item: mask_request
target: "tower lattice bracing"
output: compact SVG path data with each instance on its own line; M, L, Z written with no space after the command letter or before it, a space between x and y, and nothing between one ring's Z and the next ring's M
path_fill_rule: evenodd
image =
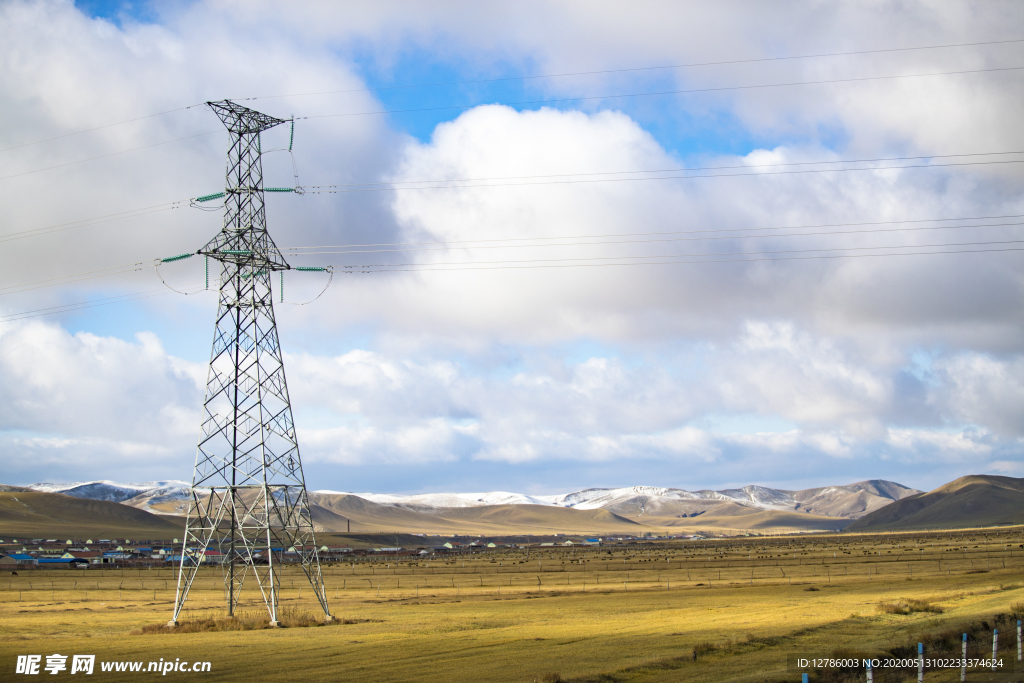
M223 230L197 253L220 262L221 273L217 316L174 610L171 626L176 623L203 558L218 550L222 559L228 612L233 615L244 581L256 582L273 624L278 622L280 571L282 563L298 564L306 574L327 618L331 619L321 573L272 302L271 280L273 272L289 269L266 229L260 141L260 132L286 122L227 101L207 103L227 127L230 136L225 193Z

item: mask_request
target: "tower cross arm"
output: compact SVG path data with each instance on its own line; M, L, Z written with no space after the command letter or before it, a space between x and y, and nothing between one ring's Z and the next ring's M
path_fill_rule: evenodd
M253 272L262 271L275 272L293 269L276 248L265 249L245 247L231 244L230 240L216 238L195 253L225 263L231 263L237 266L248 266Z
M268 129L287 122L287 121L248 108L228 100L213 102L206 103L216 114L230 132L238 134L255 134Z

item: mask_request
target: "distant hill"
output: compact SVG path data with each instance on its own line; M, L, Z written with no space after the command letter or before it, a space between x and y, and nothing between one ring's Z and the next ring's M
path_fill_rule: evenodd
M689 517L701 514L727 514L731 506L738 505L757 510L807 513L821 516L854 519L897 500L921 492L893 482L873 480L846 485L822 487L796 491L776 489L753 485L737 489L688 491L683 489L643 486L585 489L566 494L529 496L505 492L471 493L447 493L404 495L361 493L353 494L377 503L415 510L428 511L444 508L478 507L503 504L546 505L584 510L604 509L635 520L646 514L661 517Z
M325 532L346 532L351 519L353 532L390 531L413 533L483 533L487 534L620 533L707 531L741 532L747 530L773 532L841 530L857 518L921 492L893 482L874 480L794 491L751 485L736 489L687 491L682 489L646 486L583 489L568 494L534 495L497 491L482 493L434 493L410 495L310 491L310 503L315 528ZM103 480L68 484L35 484L31 489L99 501L111 501L161 516L178 517L187 514L189 483L181 481L165 481L131 484Z
M33 491L2 491L0 495L0 538L8 536L26 537L82 538L89 537L148 539L181 537L184 525L184 518L164 517L113 502L83 499L61 494Z
M862 517L848 527L847 531L874 531L955 528L1016 524L1024 524L1024 479L989 475L969 475L955 480L931 491L907 497Z
M592 533L611 533L638 534L648 530L644 526L605 510L580 511L543 505L513 504L466 507L438 508L431 510L414 510L403 507L376 503L351 494L310 493L311 513L317 530L331 532L346 532L348 520L352 520L352 532L394 531L441 534L464 533L479 533L499 535L518 534Z
M546 495L529 495L499 491L480 493L435 493L406 495L325 491L311 492L320 495L356 496L363 500L392 508L429 513L450 509L524 505L570 508L580 511L602 509L633 520L648 515L663 517L688 517L700 514L726 514L735 504L753 510L806 513L819 516L855 519L898 500L921 492L894 482L872 480L845 485L821 487L794 491L751 485L736 489L687 491L683 489L647 486L585 489L566 494ZM182 481L165 481L131 484L102 480L67 484L34 484L32 490L62 493L76 497L117 502L159 514L186 514L189 483Z
M769 511L812 514L821 517L854 519L903 498L921 492L893 482L873 480L846 485L824 487L794 491L755 486L717 491L704 490L693 492L677 489L639 486L619 489L590 489L563 496L551 497L554 503L581 509L602 508L636 520L653 516L658 517L734 516L760 511ZM829 529L840 528L833 524Z

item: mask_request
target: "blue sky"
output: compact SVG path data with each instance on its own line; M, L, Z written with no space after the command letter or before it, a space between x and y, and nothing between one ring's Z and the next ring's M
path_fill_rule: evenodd
M659 485L695 489L760 484L793 489L877 478L926 489L971 472L1021 476L1024 375L1019 319L1020 220L966 218L1021 215L1019 154L945 159L974 165L764 176L767 170L815 168L807 162L1016 151L1022 148L1020 71L985 71L1024 65L1024 42L869 53L864 51L1014 40L1024 34L1012 3L881 3L876 6L742 2L650 3L639 13L616 3L448 4L436 11L405 1L366 4L230 2L0 2L0 99L10 121L0 133L0 195L13 233L146 207L157 212L8 241L0 293L0 428L7 482L190 478L216 301L215 293L165 294L56 314L17 316L68 303L158 291L152 259L195 250L219 230L220 214L166 204L220 189L226 136L201 100L232 96L274 116L297 116L294 159L302 186L378 183L372 190L268 196L268 225L279 247L328 247L287 254L293 265L414 264L396 272L338 276L325 295L307 307L325 281L315 274L290 273L277 314L309 487L399 493L506 489L546 494L593 486ZM653 169L729 166L729 178L651 179ZM161 269L177 289L202 280L202 261L193 258ZM263 160L269 185L291 183L291 159L278 153ZM36 281L139 262L145 267L61 284ZM977 73L773 87L741 87L950 71ZM465 188L408 189L410 183L468 178ZM623 69L745 60L741 63L640 71ZM775 58L836 52L864 54L781 60ZM907 251L983 251L907 257ZM267 147L288 137L283 128L267 136ZM680 90L702 93L603 97Z

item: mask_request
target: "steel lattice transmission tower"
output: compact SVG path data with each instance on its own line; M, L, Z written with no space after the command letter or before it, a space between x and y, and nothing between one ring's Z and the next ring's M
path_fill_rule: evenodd
M279 570L286 553L299 561L328 620L331 620L317 552L272 301L271 280L273 272L291 269L267 233L259 133L286 122L228 101L206 103L222 120L230 135L224 205L224 224L219 234L197 252L221 263L219 303L207 384L173 616L168 626L175 625L207 550L221 551L228 610L233 615L245 579L251 576L258 585L274 626L278 621Z

